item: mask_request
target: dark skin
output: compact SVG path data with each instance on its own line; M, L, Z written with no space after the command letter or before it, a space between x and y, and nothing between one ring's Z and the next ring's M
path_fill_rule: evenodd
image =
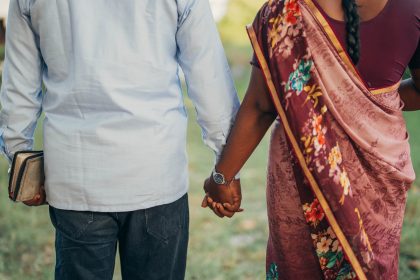
M273 104L261 70L253 66L250 82L246 94L239 111L234 125L220 159L215 168L227 178L233 178L239 171L251 155L262 139L277 116L276 110ZM220 217L232 217L234 213L241 211L240 206L241 197L240 188L240 181L234 180L229 186L217 185L210 176L205 182L204 187L206 194L202 206L209 207ZM237 194L231 198L231 193Z
M218 163L215 168L227 178L233 178L239 171L254 151L277 116L277 113L272 102L271 98L262 73L260 69L253 67L249 86L226 145ZM204 187L206 194L203 201L202 206L211 208L218 217L231 217L237 212L242 211L240 204L242 199L240 181L234 181L228 186L221 186L216 184L210 176L204 183ZM411 69L412 78L407 79L402 82L399 91L402 100L405 104L404 110L409 111L420 110L420 69ZM373 1L361 0L357 2L360 6L360 15L362 21L371 19L377 15L383 8L386 4L388 0L379 0ZM339 20L344 20L340 1L318 0L318 2L325 11L332 17Z
M420 69L411 69L411 73L412 77L403 81L402 81L401 85L399 89L400 96L405 105L403 109L405 111L415 111L420 110Z

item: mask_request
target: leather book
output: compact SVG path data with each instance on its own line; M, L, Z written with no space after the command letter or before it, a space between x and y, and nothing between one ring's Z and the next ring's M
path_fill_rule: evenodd
M9 180L9 198L14 201L17 202L27 201L33 199L38 194L44 193L44 182L45 178L44 173L44 164L43 151L20 151L15 153L12 164Z

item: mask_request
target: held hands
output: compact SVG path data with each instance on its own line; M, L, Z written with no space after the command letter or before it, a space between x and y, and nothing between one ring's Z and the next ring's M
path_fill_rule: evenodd
M203 200L202 205L203 208L209 207L215 214L221 218L226 217L230 218L237 212L241 212L244 210L240 208L242 198L241 191L241 187L240 180L234 180L228 185L220 185L215 183L212 177L209 177L204 183L204 190L206 194Z

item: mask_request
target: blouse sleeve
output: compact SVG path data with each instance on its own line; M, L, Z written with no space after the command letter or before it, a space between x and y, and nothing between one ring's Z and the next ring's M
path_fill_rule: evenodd
M268 3L265 3L259 11L256 16L252 25L256 33L259 42L262 47L265 57L268 58L267 39L267 25L266 21L267 15L269 11ZM258 61L257 57L255 53L253 53L252 60L251 58L250 64L256 67L261 69L261 67Z

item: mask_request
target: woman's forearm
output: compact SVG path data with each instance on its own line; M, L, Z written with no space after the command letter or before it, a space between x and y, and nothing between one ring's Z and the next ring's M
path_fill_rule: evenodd
M411 78L403 81L400 86L399 91L401 98L405 105L403 109L405 111L413 111L420 110L420 92L416 88L414 83L412 79Z
M239 171L248 159L260 142L276 117L271 114L260 115L245 104L240 110L235 123L221 157L216 167L217 171L225 175L226 178L230 179L234 177Z
M230 134L226 145L216 166L216 170L224 175L228 179L232 179L239 171L256 148L275 119L277 115L270 98L260 69L254 69L252 75L249 88L239 111L234 125Z

